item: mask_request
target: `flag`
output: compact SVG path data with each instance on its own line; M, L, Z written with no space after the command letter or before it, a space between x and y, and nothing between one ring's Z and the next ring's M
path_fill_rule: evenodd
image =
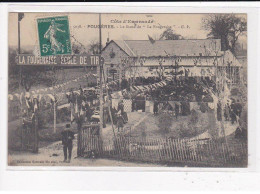
M152 37L148 35L149 40L153 45L155 42L155 41Z

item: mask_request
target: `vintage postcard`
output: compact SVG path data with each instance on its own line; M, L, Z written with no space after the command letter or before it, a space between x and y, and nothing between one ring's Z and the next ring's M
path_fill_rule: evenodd
M99 166L128 167L193 167L248 168L247 75L247 13L212 13L152 14L80 13L10 12L8 24L9 57L8 88L8 166L72 166L95 167Z

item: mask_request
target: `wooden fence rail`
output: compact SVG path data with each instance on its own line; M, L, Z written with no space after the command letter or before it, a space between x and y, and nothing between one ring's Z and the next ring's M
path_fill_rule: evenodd
M199 163L208 164L214 164L218 166L229 164L246 165L247 163L247 143L227 143L221 140L199 139L161 139L135 138L131 137L118 136L106 146L102 146L102 142L99 136L91 135L90 132L85 130L82 134L82 144L81 148L82 150L81 154L87 153L91 152L102 157L112 158L121 160L145 162L162 163L180 163L201 164Z

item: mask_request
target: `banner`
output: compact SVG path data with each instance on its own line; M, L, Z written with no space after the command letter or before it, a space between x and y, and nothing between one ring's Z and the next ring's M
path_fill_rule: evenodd
M43 66L97 66L104 63L104 59L98 55L62 55L44 56L44 57L32 55L23 54L21 55L17 55L16 57L16 61L17 65L24 65Z

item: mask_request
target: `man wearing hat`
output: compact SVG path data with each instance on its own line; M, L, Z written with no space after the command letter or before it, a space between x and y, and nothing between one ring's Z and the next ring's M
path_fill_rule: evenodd
M74 134L70 129L71 125L70 124L66 124L66 126L65 130L61 132L62 138L62 142L64 154L64 162L69 162L70 162L72 153L72 149L73 145ZM68 158L68 161L67 160L67 150L69 154Z

